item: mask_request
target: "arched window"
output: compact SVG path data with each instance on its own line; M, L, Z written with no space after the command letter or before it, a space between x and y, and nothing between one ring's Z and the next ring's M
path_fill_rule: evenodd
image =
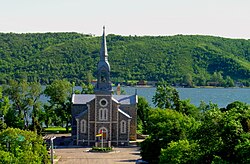
M104 121L108 120L108 109L106 108L100 108L99 111L99 120Z
M105 70L102 70L100 74L100 81L105 83L106 81L107 83L107 74Z
M84 120L81 120L80 125L81 126L80 129L81 133L86 133L86 127L87 129L86 120L82 119Z
M122 133L126 133L126 121L124 120L123 119L120 123L120 132Z

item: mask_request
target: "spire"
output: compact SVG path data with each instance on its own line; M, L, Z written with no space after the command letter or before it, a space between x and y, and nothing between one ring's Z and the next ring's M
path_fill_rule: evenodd
M103 32L101 45L100 56L100 60L103 61L107 61L108 60L108 56L106 42L105 27L104 25L103 27Z
M101 43L100 57L100 61L98 62L97 71L97 83L95 89L95 93L107 94L111 94L112 92L112 88L110 78L110 66L108 60L108 56L106 43L105 26L103 26L103 33Z

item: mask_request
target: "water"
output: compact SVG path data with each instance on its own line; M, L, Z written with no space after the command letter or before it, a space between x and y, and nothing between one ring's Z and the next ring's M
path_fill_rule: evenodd
M179 93L180 99L184 100L185 99L190 99L191 103L195 105L195 106L199 106L201 101L203 101L208 104L210 102L217 104L220 107L225 107L230 103L234 102L235 101L239 101L244 102L250 104L250 88L176 88ZM142 88L144 87L122 87L123 90L125 90L126 94L130 95L135 94L136 90L139 96L142 96L146 98L150 105L154 107L153 102L152 104L152 99L155 94L156 88L154 87ZM49 99L48 98L42 95L41 99L44 103L45 102ZM77 87L74 89L81 90L81 87ZM113 88L114 91L117 88Z
M220 107L225 107L230 103L234 102L235 101L239 101L244 102L250 104L250 89L248 88L176 88L179 93L180 99L184 100L185 99L190 99L191 103L195 105L195 106L199 106L201 101L203 101L207 103L211 102L216 104ZM152 107L153 106L154 106L152 102L152 98L154 95L156 90L157 89L153 87L151 88L128 87L122 87L123 90L125 90L126 94L135 94L135 90L137 90L137 95L145 97Z

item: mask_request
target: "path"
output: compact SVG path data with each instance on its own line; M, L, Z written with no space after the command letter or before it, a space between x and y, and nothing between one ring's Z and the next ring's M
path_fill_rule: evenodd
M117 163L128 164L135 163L137 159L140 159L140 154L139 147L126 147L124 148L114 148L115 151L108 153L100 153L86 152L91 148L71 148L55 149L55 155L59 157L60 157L58 164L112 164Z

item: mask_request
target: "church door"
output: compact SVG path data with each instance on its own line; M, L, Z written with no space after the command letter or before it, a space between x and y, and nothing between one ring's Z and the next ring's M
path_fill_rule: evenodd
M102 134L101 140L102 138L103 136L103 140L106 141L107 141L108 137L108 133L106 128L104 127L102 127L101 129L100 127L99 134Z

